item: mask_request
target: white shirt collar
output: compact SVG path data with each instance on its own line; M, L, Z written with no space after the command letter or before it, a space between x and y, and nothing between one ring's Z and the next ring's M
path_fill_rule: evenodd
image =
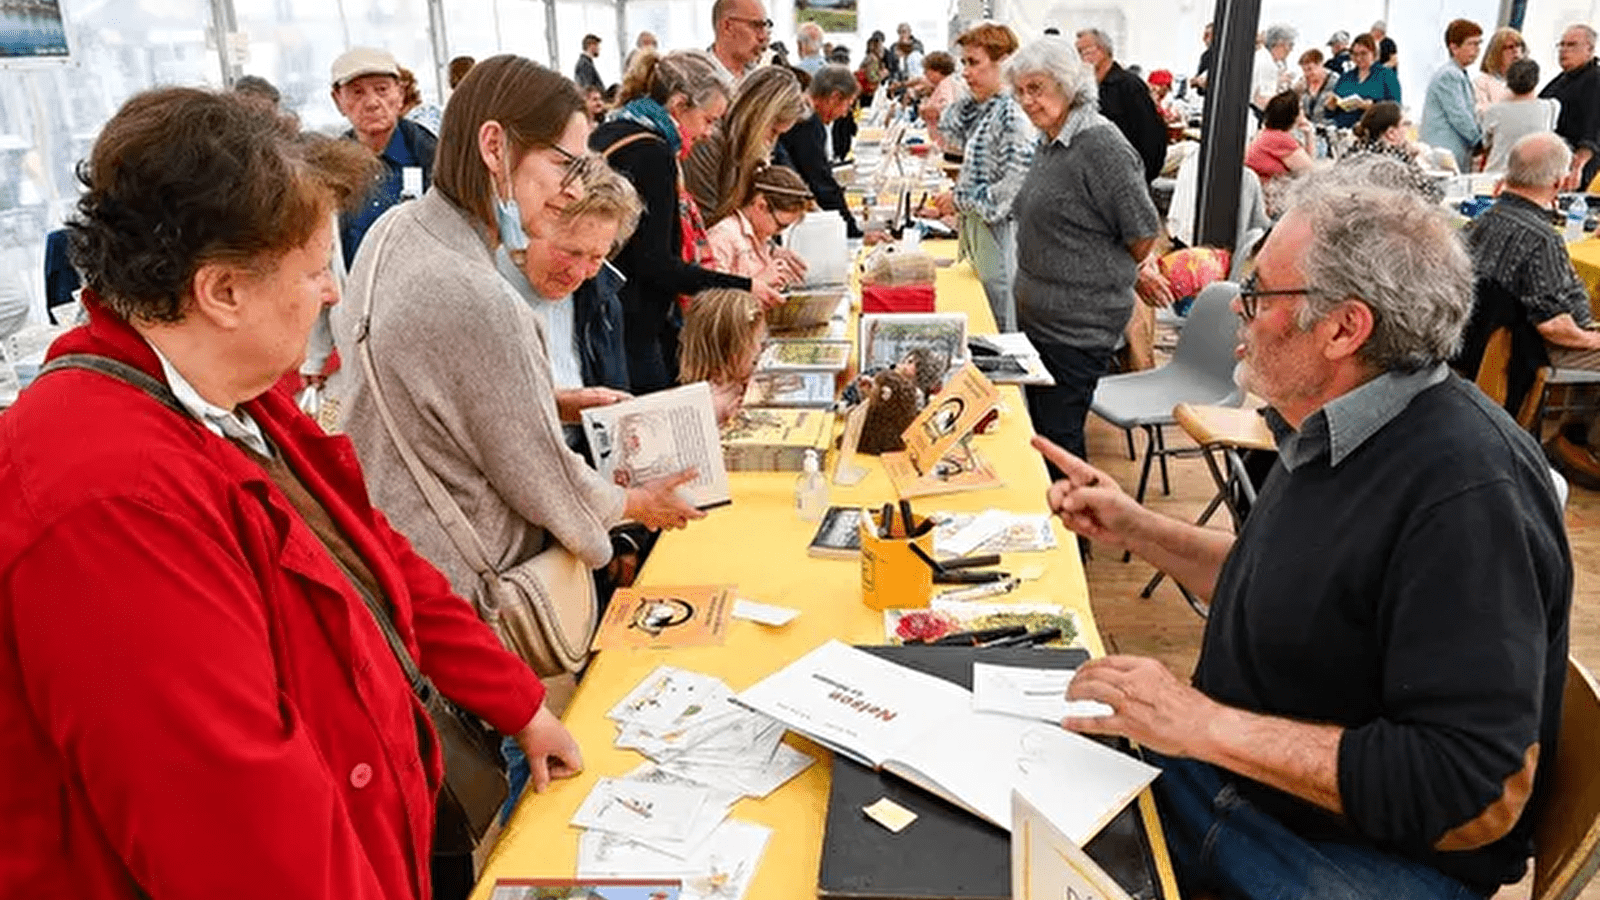
M270 458L273 452L258 424L242 409L227 410L207 401L154 344L147 341L161 365L166 382L181 405L217 436L230 440L240 440L257 453Z

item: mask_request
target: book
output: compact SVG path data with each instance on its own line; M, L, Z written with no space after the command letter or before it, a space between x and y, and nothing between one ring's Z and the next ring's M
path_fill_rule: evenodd
M734 598L732 586L654 586L645 588L622 588L614 592L591 646L596 650L681 647L720 645L725 641L728 620Z
M1088 841L1158 774L1158 769L1058 726L974 709L970 690L831 640L738 695L737 702L769 716L839 754L909 782L1001 828L1010 828L1010 791L1024 789L1051 822L1079 844Z
M757 371L783 371L838 372L848 367L851 347L848 341L815 340L809 339L777 339L769 342L758 358Z
M858 507L830 506L823 514L816 532L807 548L808 555L819 558L854 559L859 557L861 547L859 527L864 512Z
M906 453L919 474L928 474L936 464L969 436L989 413L999 405L999 395L991 382L970 363L952 373L942 389L932 397L902 433Z
M1060 900L1067 897L1082 900L1131 900L1128 894L1068 836L1050 822L1047 816L1020 791L1012 791L1011 863L1013 900Z
M1012 900L1011 834L890 774L880 772L840 756L833 761L817 890L819 897L855 900L928 900L935 897L968 900ZM1074 669L1088 659L1087 651L1074 649L867 646L860 650L965 688L973 687L972 670L979 663ZM1135 900L1171 900L1160 881L1140 803L1129 804L1083 848ZM886 797L917 816L915 823L896 835L863 815L863 807Z
M769 330L777 331L826 325L836 314L842 302L846 302L847 290L843 285L827 288L793 291L784 295L784 303L765 312Z
M992 383L1047 386L1054 385L1055 381L1045 366L1040 353L1023 332L969 336L968 343L972 362Z
M603 477L627 487L695 469L696 478L678 488L681 498L703 510L732 502L710 387L706 382L698 382L610 404L583 409L581 415L596 467Z
M834 404L837 396L836 379L832 372L762 372L758 371L752 378L744 398L744 407L813 408L828 408Z
M942 494L981 490L1000 486L1004 483L992 466L967 444L959 444L934 464L926 474L920 471L906 451L887 452L880 455L884 470L900 499L909 499Z
M966 350L967 315L963 313L893 313L889 314L865 314L860 317L858 343L858 371L869 373L895 365L916 347L931 347L950 360L950 368L955 369L964 358Z
M753 409L742 409L724 430L722 436L724 466L729 471L802 472L806 450L816 450L819 464L823 462L831 439L834 416L827 410L803 409Z

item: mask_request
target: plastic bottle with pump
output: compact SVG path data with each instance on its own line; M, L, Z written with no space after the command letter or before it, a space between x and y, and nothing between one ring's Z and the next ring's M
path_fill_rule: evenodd
M806 449L802 471L796 480L795 495L795 503L798 516L805 521L819 521L826 509L828 492L826 483L820 471L820 464L816 449Z
M1588 212L1588 205L1583 195L1578 195L1573 198L1566 209L1566 221L1565 240L1569 243L1583 239L1585 235L1585 222Z

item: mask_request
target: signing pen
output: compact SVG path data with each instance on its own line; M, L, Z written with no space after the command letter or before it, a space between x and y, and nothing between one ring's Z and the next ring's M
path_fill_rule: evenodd
M970 631L958 632L946 635L930 642L934 645L974 645L986 642L1026 634L1027 628L1023 625L1013 625Z
M1047 642L1061 637L1062 632L1059 626L1017 636L1003 638L985 643L979 646L986 647L1004 647L1029 646Z
M965 601L979 599L1008 593L1016 588L1020 583L1020 579L1013 576L1002 580L944 591L938 595L938 599L952 601Z

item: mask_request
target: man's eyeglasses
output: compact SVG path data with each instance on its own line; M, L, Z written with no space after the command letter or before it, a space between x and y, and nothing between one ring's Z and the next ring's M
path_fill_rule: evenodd
M594 170L600 159L598 155L590 153L575 155L558 144L553 144L552 148L564 159L565 171L560 187L565 189L587 178Z
M757 19L741 17L728 17L736 21L741 22L750 26L757 31L763 31L770 32L774 26L773 20L769 19Z
M1260 299L1264 297L1309 296L1312 292L1306 288L1296 289L1264 290L1258 288L1258 274L1253 273L1240 285L1239 296L1242 319L1247 322L1252 321L1257 315Z

